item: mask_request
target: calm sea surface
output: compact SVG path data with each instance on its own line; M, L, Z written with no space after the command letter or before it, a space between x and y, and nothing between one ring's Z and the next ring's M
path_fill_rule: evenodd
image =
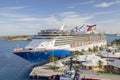
M12 53L11 51L15 48L18 43L20 47L23 47L29 43L29 41L7 41L0 39L0 80L30 80L28 76L29 76L30 71L32 70L33 66L30 65L30 63L23 59L13 54ZM108 42L110 42L115 39L120 39L120 37L114 36L109 36L107 35L106 37Z

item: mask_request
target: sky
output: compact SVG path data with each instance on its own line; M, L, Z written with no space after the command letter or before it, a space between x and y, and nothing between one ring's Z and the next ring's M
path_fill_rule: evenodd
M84 24L96 24L98 29L106 33L120 33L120 0L0 0L0 35L22 35L24 34L29 35L33 35L43 29L54 29L54 28L58 29L63 25L67 26L66 27L66 29L71 29L76 26L80 26Z

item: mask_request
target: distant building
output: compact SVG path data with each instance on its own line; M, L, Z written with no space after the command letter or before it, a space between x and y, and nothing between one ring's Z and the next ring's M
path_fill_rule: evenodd
M103 51L100 53L101 57L108 58L114 58L119 59L120 57L120 52L115 52L113 51L109 53L107 51Z
M100 57L95 55L96 54L89 53L87 53L83 55L79 55L77 58L77 61L81 61L80 62L84 61L88 61L92 59L102 59Z
M102 70L107 64L107 63L106 59L102 59L98 56L94 55L96 54L92 54L88 53L90 54L81 55L77 57L77 61L79 61L84 69L93 70L100 70L100 65ZM99 60L101 62L99 66Z
M120 59L116 59L108 65L111 67L109 67L111 71L115 72L120 73Z
M94 58L90 60L82 63L82 65L84 69L93 70L99 70L104 69L104 68L107 64L107 63L106 59L96 59L98 58L94 59ZM99 66L99 60L101 62Z

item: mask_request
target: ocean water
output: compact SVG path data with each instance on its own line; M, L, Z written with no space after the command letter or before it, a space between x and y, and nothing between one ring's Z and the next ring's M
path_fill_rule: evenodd
M30 73L33 67L29 62L19 57L12 53L12 50L17 46L15 45L19 44L19 47L23 47L29 43L29 41L6 41L2 39L0 39L0 80L31 80L29 77L29 73ZM120 39L120 37L115 36L111 36L107 35L106 38L108 42L110 42L114 40L115 39Z
M12 51L16 46L18 44L21 46L19 47L23 47L30 42L26 41L7 41L0 39L0 80L30 80L28 77L30 70L31 72L32 66L30 66L30 63L23 59L13 54L12 55Z
M108 35L106 35L106 39L108 43L109 43L116 39L120 39L120 36Z

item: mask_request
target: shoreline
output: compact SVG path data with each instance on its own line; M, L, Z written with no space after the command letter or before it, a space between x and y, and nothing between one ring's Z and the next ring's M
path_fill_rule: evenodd
M31 40L30 35L19 35L15 36L1 36L0 38L1 38L8 41L27 41Z

